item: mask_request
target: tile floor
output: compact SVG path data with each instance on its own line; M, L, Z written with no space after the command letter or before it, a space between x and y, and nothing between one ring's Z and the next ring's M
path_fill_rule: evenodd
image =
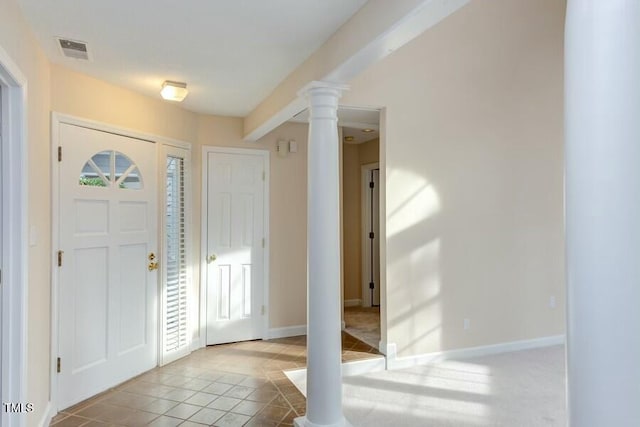
M224 427L247 426L292 426L294 418L304 415L307 401L282 371L304 367L306 363L306 336L265 341L253 341L214 346L201 349L182 359L163 367L154 369L108 391L60 412L52 421L51 425L56 427L99 426L195 426L210 425ZM381 357L374 348L343 332L342 349L343 362Z
M381 335L380 322L380 307L348 307L344 309L345 331L367 344L377 349L378 347Z

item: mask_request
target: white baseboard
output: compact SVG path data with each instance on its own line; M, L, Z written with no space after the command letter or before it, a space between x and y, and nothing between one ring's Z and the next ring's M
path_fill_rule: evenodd
M295 326L276 328L270 328L267 335L266 339L272 339L283 338L302 335L307 335L307 325L299 325Z
M50 424L52 419L56 414L53 406L51 401L48 401L43 416L38 424L37 423L38 427L49 427Z
M387 365L387 369L392 370L406 368L419 365L423 365L453 359L463 359L537 348L563 344L565 341L565 335L557 335L526 340L522 340L497 344L459 349L418 355L405 357L397 357L396 352L396 344L390 343L386 344Z
M351 299L349 300L344 300L344 307L358 307L362 305L362 300L360 299Z

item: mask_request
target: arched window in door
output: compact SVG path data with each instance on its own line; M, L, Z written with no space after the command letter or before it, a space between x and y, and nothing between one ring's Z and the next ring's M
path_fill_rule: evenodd
M137 190L143 188L143 181L138 168L129 157L124 154L117 151L107 150L95 154L85 163L80 174L79 181L79 185L85 186L102 187L112 187Z

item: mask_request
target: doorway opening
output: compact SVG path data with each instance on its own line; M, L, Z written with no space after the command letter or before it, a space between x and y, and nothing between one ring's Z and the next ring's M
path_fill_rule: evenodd
M381 280L380 237L380 193L383 183L380 177L380 111L341 107L338 113L342 136L342 216L343 268L344 328L346 332L377 349L381 340L382 326L380 313L384 298L383 287Z

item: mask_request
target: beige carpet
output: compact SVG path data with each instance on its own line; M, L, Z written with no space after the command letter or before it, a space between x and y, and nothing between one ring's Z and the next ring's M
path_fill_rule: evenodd
M346 332L364 342L377 349L379 348L380 334L380 314L379 307L347 307L344 312L345 328Z
M518 427L566 426L564 346L545 348L515 352L458 361L448 361L400 370L378 372L343 379L344 415L354 426L381 427L478 427L493 426Z

